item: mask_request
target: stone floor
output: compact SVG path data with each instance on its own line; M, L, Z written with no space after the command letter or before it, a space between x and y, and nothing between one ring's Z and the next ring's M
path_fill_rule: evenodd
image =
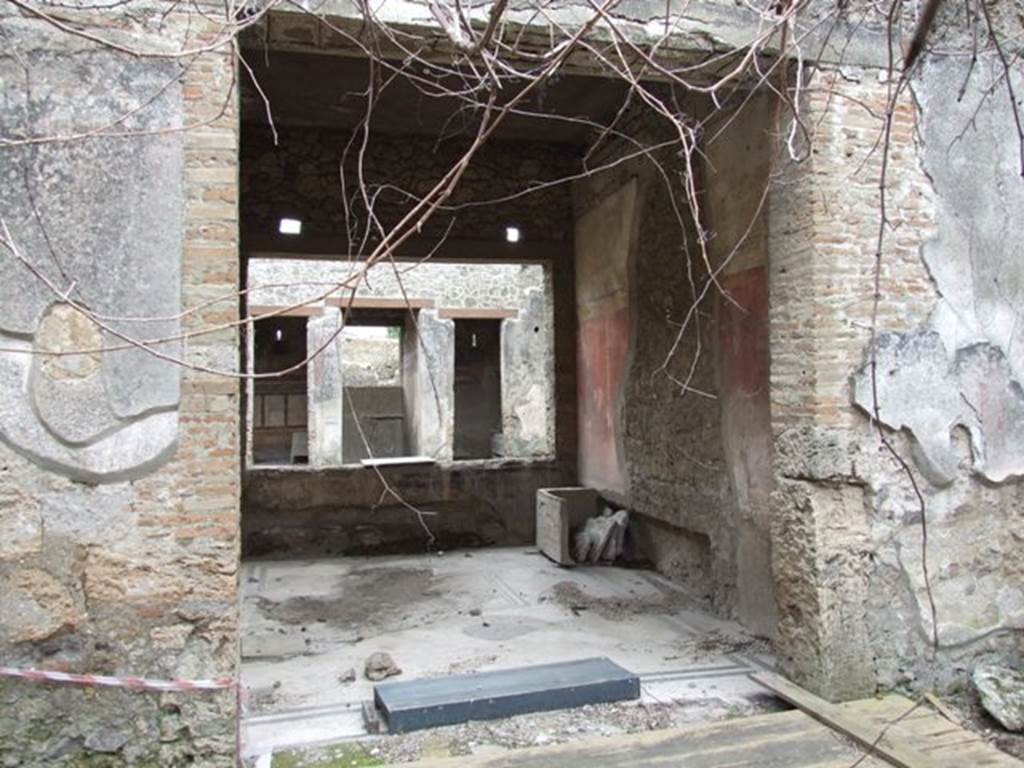
M678 724L758 711L765 706L764 692L745 677L749 670L774 666L767 645L731 623L702 614L685 592L652 571L603 567L558 568L532 548L506 548L411 556L244 562L242 677L247 692L243 724L244 754L257 764L270 765L270 754L294 748L368 738L360 712L361 702L372 698L372 683L363 676L364 660L377 650L389 653L402 670L401 680L600 656L605 656L641 676L642 699L633 705L607 705L560 717L550 714L537 721L571 732L591 730L587 721L599 722L601 730L616 728L616 718L624 720L623 730L651 727L645 719L656 713L658 723ZM423 739L415 735L374 737L386 754L389 742L412 745ZM399 749L400 760L421 757L412 747L407 755ZM357 679L345 683L345 672L354 668ZM629 710L643 707L643 717Z

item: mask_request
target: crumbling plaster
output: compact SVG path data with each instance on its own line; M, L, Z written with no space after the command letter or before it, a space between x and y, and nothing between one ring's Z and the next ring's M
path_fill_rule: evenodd
M174 450L178 429L179 369L139 349L99 350L123 344L117 333L151 339L177 335L181 323L176 319L139 323L124 317L175 316L180 302L180 262L163 256L181 251L184 202L181 135L4 147L0 169L0 209L17 250L40 274L35 276L10 252L0 262L0 346L9 351L0 353L0 441L47 470L92 483L137 478L161 465ZM173 62L129 63L111 50L56 51L64 41L51 35L33 54L33 71L38 79L29 90L13 86L26 76L15 54L0 59L0 80L10 84L0 116L0 133L13 137L27 129L38 132L85 131L98 121L113 120L132 107L139 96L160 89L150 109L135 116L129 129L145 131L182 120L181 85L172 79L179 69ZM103 330L61 298L64 291L90 310L112 318ZM97 350L91 356L46 357L34 354L42 351L65 352L77 349ZM174 358L181 356L180 342L162 344L159 351ZM79 206L77 201L103 198L104 206ZM147 291L124 292L122 285L148 285ZM80 110L82 92L88 94L90 110Z
M936 57L928 60L895 114L887 194L891 222L883 254L877 342L879 411L889 439L914 469L928 515L928 565L937 619L938 653L929 650L933 627L923 572L920 511L914 489L878 439L868 417L873 411L869 353L878 211L878 158L861 160L879 126L858 109L809 100L808 106L820 119L810 161L802 170L784 169L787 196L774 196L771 205L772 418L777 487L773 495L773 563L780 608L779 634L784 665L802 681L836 699L895 685L946 685L982 654L1021 647L1024 607L1019 549L1024 537L1020 515L1021 395L1019 380L1021 357L1014 344L1022 278L1018 242L1005 236L1024 197L1017 171L1016 136L1006 102L994 97L975 113L989 66L977 70L960 104L949 98L949 83L965 81L967 62ZM849 70L840 78L825 72L823 83L870 106L886 102L885 78L873 70ZM823 165L836 155L850 158L844 169Z
M1019 179L1020 156L1011 114L997 94L985 94L977 81L1002 74L994 61L984 63L964 98L949 104L947 84L968 74L955 58L930 58L913 87L921 112L919 129L922 166L936 189L936 234L923 245L921 253L939 295L926 324L908 333L880 338L878 390L882 421L892 428L906 428L914 437L916 465L934 485L951 484L958 471L952 432L958 425L970 433L975 472L988 481L999 483L1024 475L1024 353L1018 343L1024 309L1024 277L1019 240L1005 236L1024 208L1024 188ZM865 368L855 379L855 402L866 411L873 411L869 371Z
M734 502L723 445L716 363L716 335L713 295L698 303L693 322L674 349L680 325L695 301L687 280L687 259L700 261L686 199L667 194L664 175L675 171L678 157L665 153L657 155L660 169L646 159L630 161L577 182L573 188L577 217L577 288L579 323L580 480L634 512L634 540L662 571L680 579L722 613L736 612L736 544L733 514ZM622 129L641 141L658 141L660 126L639 110L624 119ZM604 149L612 157L618 147Z

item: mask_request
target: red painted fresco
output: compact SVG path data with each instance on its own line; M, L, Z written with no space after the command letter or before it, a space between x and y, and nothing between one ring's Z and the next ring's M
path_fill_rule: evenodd
M719 334L722 384L724 392L750 396L767 392L769 372L768 275L764 267L757 267L726 276L722 281L723 288L732 297L733 303L719 295Z
M630 332L629 307L622 307L593 315L582 321L579 333L578 367L579 439L579 478L581 483L595 488L625 493L625 479L617 437L622 388L624 382Z

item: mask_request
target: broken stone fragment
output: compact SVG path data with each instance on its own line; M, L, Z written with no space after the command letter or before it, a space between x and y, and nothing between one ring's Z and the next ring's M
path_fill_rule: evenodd
M401 670L395 663L390 654L383 652L374 652L366 661L364 670L365 676L368 680L377 681L401 674Z
M589 518L575 538L575 561L595 563L601 561L612 562L622 554L629 518L627 510L613 511L607 506L600 516Z
M339 683L344 684L349 684L355 681L357 676L354 668L349 668L339 673L338 678Z
M975 686L979 693L983 708L1007 730L1015 732L1024 732L1024 670L993 663L991 664L980 664L975 667L972 677Z

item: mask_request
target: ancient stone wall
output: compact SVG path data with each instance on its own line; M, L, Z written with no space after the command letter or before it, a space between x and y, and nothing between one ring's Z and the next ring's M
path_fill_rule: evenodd
M304 221L301 240L333 239L336 254L362 254L362 237L379 238L379 232L366 230L366 209L359 189L356 150L342 156L352 134L324 129L290 128L280 130L276 147L268 129L247 124L243 135L241 188L246 235L263 236L275 234L280 217L293 216ZM509 223L522 227L524 258L529 258L529 241L569 241L573 229L568 185L554 185L527 195L520 194L527 186L565 177L576 171L577 157L574 148L533 142L493 141L484 146L467 169L450 199L422 228L422 237L500 241ZM416 200L434 186L469 147L465 139L443 141L427 136L394 135L377 131L366 147L363 176L368 194L374 199L373 210L385 232L402 218ZM344 192L339 178L339 168L344 171L346 182Z
M705 270L695 241L689 205L676 184L670 193L665 181L680 171L678 156L656 154L660 167L645 159L628 162L577 183L574 190L578 218L577 253L577 287L579 323L580 480L627 505L650 531L638 531L638 540L654 544L648 552L660 570L683 579L725 614L735 610L735 553L729 513L730 489L722 446L722 424L717 398L714 293L699 294ZM640 114L630 124L630 135L653 144L659 139L658 125ZM680 334L681 323L692 313L692 323ZM599 225L596 234L581 231L589 224ZM689 260L695 276L692 286L687 278ZM622 145L608 148L609 158L622 149Z
M1004 100L980 101L989 63L969 80L964 100L953 108L949 84L967 81L966 62L938 56L927 62L895 109L885 202L889 221L882 251L877 327L877 376L872 384L870 349L879 218L880 122L890 90L884 75L870 69L823 73L806 105L816 127L809 162L788 169L770 204L771 369L776 488L773 498L773 564L780 609L779 637L787 666L803 682L833 697L864 695L879 685L941 686L983 654L1021 648L1024 611L1019 549L1022 538L1020 469L1023 359L1014 339L1022 303L1020 244L1004 235L1024 201L1012 117ZM924 500L929 537L930 598L923 574L921 516L915 490L870 425L876 389L884 432L911 469ZM933 598L940 649L931 651Z
M43 21L14 14L9 7L0 18L4 42L0 65L5 101L0 113L0 132L6 140L111 131L120 135L0 147L0 212L23 258L54 284L47 287L9 251L0 254L0 347L0 542L0 657L5 665L84 673L161 678L235 678L238 664L237 588L238 540L238 381L202 369L236 370L237 336L233 328L157 346L159 352L196 368L162 361L139 349L116 351L121 335L153 339L235 320L237 301L214 304L178 320L180 310L237 290L237 136L230 48L215 48L184 63L174 56L136 57L58 30ZM8 766L119 765L235 765L236 692L145 693L126 689L76 688L0 679L0 762ZM179 45L203 47L215 32L200 15L154 10L137 9L130 24L116 10L75 17L85 30L124 47L171 53ZM46 358L24 353L35 351L95 350L85 355ZM109 319L101 326L73 308L68 298ZM124 318L143 315L166 319L139 323Z
M550 272L540 264L464 263L427 262L421 264L402 262L397 270L390 263L372 266L354 297L358 300L382 299L397 303L398 315L407 320L399 302L428 300L436 310L457 309L484 309L511 310L517 314L502 321L501 395L503 452L510 457L550 457L555 449L556 406L554 309ZM256 258L250 261L248 271L249 302L255 307L288 307L310 302L312 307L322 306L324 293L333 291L334 300L351 294L334 288L362 267L355 261L331 262L317 260ZM347 355L353 341L342 336L340 347L345 386L366 386L365 372L350 363ZM452 393L425 379L419 402L432 404L439 396L450 413ZM413 438L418 417L412 406L415 396L409 392L406 428L410 430L409 450L422 441ZM404 365L418 359L422 342L406 335ZM381 347L382 354L393 353L392 363L381 361L382 366L393 364L402 356L397 349Z
M385 488L375 470L368 468L331 468L312 474L299 468L250 469L245 478L245 513L242 519L243 545L246 556L312 556L422 552L430 550L499 545L532 545L535 537L534 504L538 488L563 486L568 478L555 462L483 462L465 461L441 465L413 465L381 468L387 483L401 493L404 500L417 509L436 513L419 519L415 511L386 496L384 505L378 506Z
M421 264L402 262L397 269L385 262L371 268L355 294L355 299L429 299L437 309L467 309L484 308L516 310L525 305L532 291L547 294L544 268L538 264L425 263ZM334 288L364 266L359 262L258 258L250 261L248 269L249 303L255 306L289 306L309 301L322 304L321 296L333 288L332 298L348 298L349 293Z
M704 147L702 212L709 233L708 256L717 271L713 291L718 403L722 421L722 446L732 492L722 500L721 513L728 523L736 565L736 615L748 627L767 637L774 637L777 622L772 569L770 494L773 488L770 386L767 199L770 192L775 102L766 94L747 97L738 111L727 109L710 121Z

